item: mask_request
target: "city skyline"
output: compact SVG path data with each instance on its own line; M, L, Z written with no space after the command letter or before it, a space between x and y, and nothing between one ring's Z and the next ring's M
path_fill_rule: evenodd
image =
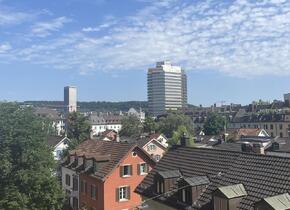
M57 2L29 0L25 2L18 0L13 1L0 0L0 70L2 74L0 78L0 100L18 101L31 100L62 100L62 88L67 85L78 85L80 101L110 101L147 100L146 81L146 69L161 60L171 60L174 65L182 66L187 71L188 81L188 103L196 105L209 105L222 100L229 102L246 104L258 99L268 100L283 99L283 94L290 92L289 79L290 72L289 65L289 30L290 2L283 0L252 1L248 0L226 1L185 1L181 3L177 1L126 0L122 4L112 0L74 0Z

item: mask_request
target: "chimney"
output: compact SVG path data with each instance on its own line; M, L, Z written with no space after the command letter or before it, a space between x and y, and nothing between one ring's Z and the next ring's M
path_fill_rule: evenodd
M183 135L180 140L180 145L184 147L189 147L190 146L189 139L189 137L185 134L187 133L183 133Z
M116 138L116 142L120 142L120 138L119 133L117 133Z

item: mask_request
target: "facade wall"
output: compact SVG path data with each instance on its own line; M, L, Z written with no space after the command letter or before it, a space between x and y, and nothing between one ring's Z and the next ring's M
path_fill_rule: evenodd
M88 175L82 174L80 176L80 183L83 182L85 186L85 185L85 182L87 187L86 188L87 190L85 191L85 187L82 189L84 189L84 191L83 192L80 188L80 207L86 206L85 207L89 210L90 210L94 208L97 210L104 210L104 183L101 181ZM95 186L97 191L96 194L96 199L93 199L91 196L91 186L93 185Z
M121 130L122 126L121 124L95 124L97 125L93 125L91 126L92 130L91 135L93 136L98 135L103 132L107 130L108 129L115 130L113 131L119 132Z
M77 110L77 91L76 87L70 86L68 86L64 88L64 100L65 110L66 114L68 112L76 112Z
M57 161L61 159L61 155L64 150L68 147L68 144L63 141L55 148L54 147L53 155L55 160L57 160Z
M280 137L286 138L290 137L289 135L290 127L290 122L250 122L248 123L231 123L229 124L229 128L261 128L267 131L268 134L273 137L279 136Z
M158 146L160 145L158 145L153 142L155 141L151 142L144 146L143 149L157 161L159 161L159 159L162 158L165 152L166 151L162 148ZM152 145L156 146L155 147L155 149L151 149L153 148ZM158 158L159 155L160 158Z
M79 203L79 192L78 190L76 191L73 190L73 177L75 177L79 180L79 178L77 174L72 170L68 169L64 167L63 166L61 170L62 176L62 187L66 193L69 199L70 204L72 207L73 202L73 198L76 198L78 201ZM66 175L69 175L70 177L70 185L67 185L66 182ZM79 185L78 188L79 190ZM79 183L79 181L77 182Z
M140 204L142 200L140 195L134 192L135 189L141 182L145 177L145 175L138 175L138 164L146 162L147 157L141 153L136 149L137 155L138 156L134 157L131 152L124 160L120 166L128 164L132 165L132 176L128 177L121 177L120 172L120 167L116 168L106 181L105 180L104 187L104 210L113 210L111 209L118 210L129 209ZM130 186L130 200L126 201L117 201L117 189L122 186ZM153 165L152 164L149 168L150 171L152 169Z

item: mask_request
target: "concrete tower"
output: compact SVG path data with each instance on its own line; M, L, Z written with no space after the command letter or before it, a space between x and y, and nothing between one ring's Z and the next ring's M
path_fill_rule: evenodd
M155 116L157 116L165 113L169 110L177 110L183 108L187 106L187 77L184 71L178 66L174 66L168 61L157 62L157 63L155 68L149 68L147 76L148 100L149 106L149 112Z
M64 110L66 114L70 113L71 112L76 112L77 110L77 88L74 86L68 86L64 87L64 104L65 110Z

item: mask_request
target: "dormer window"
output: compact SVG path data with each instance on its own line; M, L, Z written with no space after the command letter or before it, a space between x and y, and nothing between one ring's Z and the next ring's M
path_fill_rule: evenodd
M165 193L171 191L175 184L176 186L177 182L177 179L181 177L182 176L179 170L170 170L166 171L162 171L158 172L158 173L155 178L156 186L157 186L156 191L159 194Z
M243 185L242 184L239 184L235 185L219 187L213 194L214 206L214 210L237 210L240 203L242 199L246 196L247 196L247 193Z
M210 182L207 176L196 176L194 177L184 178L179 180L178 182L179 194L179 201L180 201L189 205L191 205L197 200L200 195L206 188L209 184Z
M271 197L264 198L260 201L255 204L255 210L286 210L290 209L290 195L287 193L279 195L278 195Z

